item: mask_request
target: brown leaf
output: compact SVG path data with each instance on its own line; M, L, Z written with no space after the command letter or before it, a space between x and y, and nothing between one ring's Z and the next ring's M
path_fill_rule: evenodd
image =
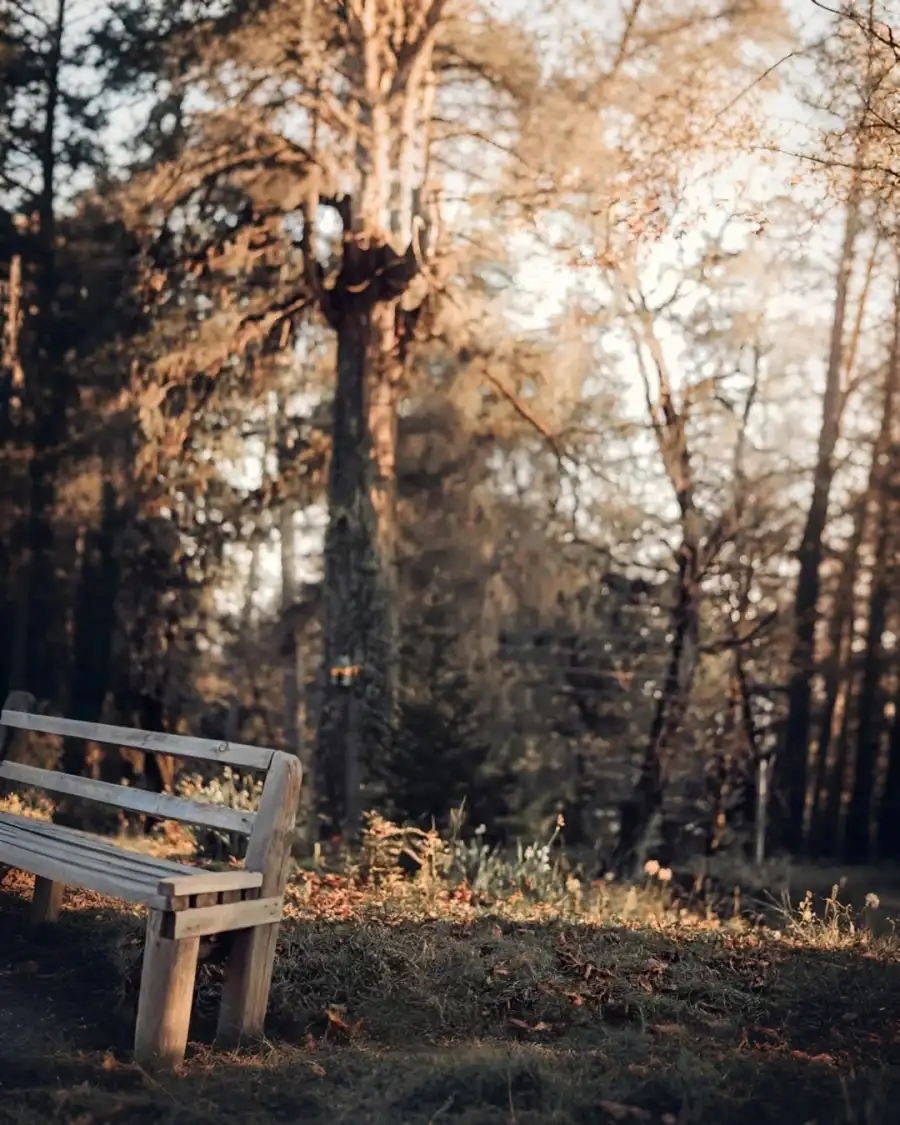
M325 1014L328 1021L328 1025L339 1031L349 1035L351 1031L350 1027L344 1020L340 1014L332 1008L327 1008Z
M514 1026L520 1029L534 1033L552 1031L552 1026L543 1021L539 1021L532 1025L523 1020L511 1017L508 1021L510 1025Z

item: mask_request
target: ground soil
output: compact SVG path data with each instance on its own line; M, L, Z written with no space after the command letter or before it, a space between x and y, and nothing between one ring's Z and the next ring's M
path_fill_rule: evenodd
M27 882L14 875L0 890L0 1125L222 1125L264 1122L393 1125L600 1125L618 1121L666 1125L887 1125L900 1119L900 960L860 949L783 948L642 930L532 924L518 926L484 917L467 928L434 921L401 927L321 920L299 925L284 956L292 958L296 1019L282 1009L270 1022L274 1041L250 1052L222 1056L201 1045L209 1038L208 1006L201 1005L187 1068L178 1076L150 1076L129 1062L134 992L113 955L121 915L90 900L70 901L59 925L34 929L27 923ZM321 1021L322 998L343 981L346 1020ZM445 964L457 966L458 978L417 979ZM469 1032L449 1008L471 1002ZM329 963L334 966L334 982L320 985Z

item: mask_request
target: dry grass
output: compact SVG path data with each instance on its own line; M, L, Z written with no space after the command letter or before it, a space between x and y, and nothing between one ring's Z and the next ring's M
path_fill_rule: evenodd
M153 1079L127 1062L141 939L141 918L91 894L71 894L61 925L34 935L24 921L27 878L10 875L0 898L0 964L0 1011L0 1123L94 1125L102 1123L365 1122L374 1125L576 1125L607 1122L874 1125L897 1120L900 1107L900 948L891 936L877 937L835 899L827 916L803 906L787 911L778 930L689 913L671 902L669 888L653 878L636 890L568 883L551 903L523 894L479 897L438 877L427 863L414 878L371 862L345 874L298 873L291 887L273 990L268 1045L228 1057L196 1045L182 1075ZM222 961L212 947L202 969L194 1038L208 1039ZM34 1012L53 1013L35 1030Z

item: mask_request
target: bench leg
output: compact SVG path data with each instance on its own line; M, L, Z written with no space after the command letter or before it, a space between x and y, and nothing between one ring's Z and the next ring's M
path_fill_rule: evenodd
M65 884L36 876L31 908L31 918L34 923L57 922L62 905L65 889Z
M163 912L151 911L148 918L135 1035L135 1061L143 1066L156 1067L178 1066L184 1059L187 1043L200 939L192 938L176 941L162 936Z
M226 1047L238 1046L242 1041L260 1038L263 1033L273 969L279 928L279 922L234 932L224 980L216 1037L216 1043Z

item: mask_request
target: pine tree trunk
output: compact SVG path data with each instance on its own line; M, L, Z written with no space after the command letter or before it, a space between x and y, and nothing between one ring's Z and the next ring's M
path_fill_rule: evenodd
M664 795L664 757L672 738L680 728L690 697L699 657L700 590L695 578L697 553L690 544L685 544L680 553L678 597L672 618L673 639L667 673L656 709L637 784L630 799L622 805L620 831L613 862L616 873L623 878L638 878L648 856L649 843L660 819Z
M37 202L38 248L35 335L38 345L36 360L26 385L26 401L31 430L27 532L28 556L27 587L20 626L24 633L20 651L25 666L15 669L21 686L41 699L53 699L58 705L60 685L65 684L66 622L60 599L60 581L57 576L55 518L58 474L60 470L60 447L66 435L67 377L61 368L57 337L57 301L59 285L56 246L56 140L63 39L66 22L66 0L58 0L50 35L46 65L46 93L38 147L41 187Z
M347 115L351 118L358 176L355 190L334 202L343 226L342 264L336 283L326 292L314 246L317 185L311 184L305 209L304 250L307 272L323 313L338 335L338 368L334 404L328 526L325 549L324 665L317 756L321 806L332 828L353 837L359 828L361 786L393 739L398 655L396 460L398 400L406 362L407 324L415 315L399 306L427 253L426 222L419 213L427 159L431 106L427 98L432 54L443 2L422 6L423 26L405 28L410 37L399 48L395 28L377 4L363 4L350 20L357 49L348 67Z
M871 844L874 786L884 703L881 686L884 675L884 648L882 639L886 628L890 590L890 572L895 541L892 497L890 493L894 468L892 460L895 402L900 375L900 289L895 300L894 335L891 355L886 374L881 425L873 460L874 527L876 534L872 566L867 635L858 706L858 721L854 783L848 812L846 834L846 857L849 862L861 863L867 859Z
M857 678L849 668L832 721L832 737L836 745L835 760L827 793L822 823L822 856L830 858L842 855L845 824L843 817L845 796L847 784L851 745L851 701L856 694Z
M859 554L865 531L869 497L873 488L872 475L875 469L874 451L868 486L855 511L853 530L847 548L829 621L829 650L824 670L825 686L825 706L819 729L818 748L811 820L807 846L812 856L829 852L835 842L823 831L831 786L843 787L843 776L837 776L835 747L847 698L847 692L854 631L855 589L859 563Z
M860 175L856 171L847 207L843 240L837 273L835 301L812 497L798 554L800 565L794 604L794 641L790 657L791 674L788 697L788 713L782 750L777 759L780 786L786 794L787 814L782 833L784 845L792 852L800 851L803 843L807 790L807 778L812 691L811 682L815 672L815 642L824 533L834 472L833 455L839 434L843 340L847 301L859 222L860 196Z
M388 607L391 586L390 565L383 557L374 486L375 469L369 432L369 397L367 379L372 341L372 306L366 294L347 294L342 299L338 316L338 349L329 491L329 521L325 539L324 678L319 724L318 755L320 803L333 832L340 831L351 838L358 833L360 817L360 782L364 748L371 755L390 740L392 717L388 670L392 664L393 654Z
M299 757L303 755L303 721L301 715L301 682L298 672L300 657L295 630L291 628L284 647L282 676L284 716L283 720L284 740L287 749ZM279 515L282 620L287 622L289 613L297 598L296 581L296 561L294 520L295 504L290 500L284 500Z
M878 855L880 860L900 861L900 693L896 693L894 700L894 716L890 734L888 766L878 821Z
M398 399L403 370L397 355L396 321L397 311L395 303L381 302L373 310L373 355L367 382L369 392L368 421L372 444L373 466L372 498L377 525L379 555L381 560L385 618L384 625L387 644L384 674L385 707L393 726L396 701L398 667L399 621L397 563L398 529L396 466L398 429Z
M81 571L74 616L72 675L67 712L75 719L92 722L100 721L106 696L111 684L111 667L113 640L116 624L115 612L119 586L118 541L122 526L122 514L114 486L107 479L103 488L103 507L100 528L87 530L82 556ZM83 757L83 744L78 740L66 739L63 745L63 768L68 772L80 773Z

